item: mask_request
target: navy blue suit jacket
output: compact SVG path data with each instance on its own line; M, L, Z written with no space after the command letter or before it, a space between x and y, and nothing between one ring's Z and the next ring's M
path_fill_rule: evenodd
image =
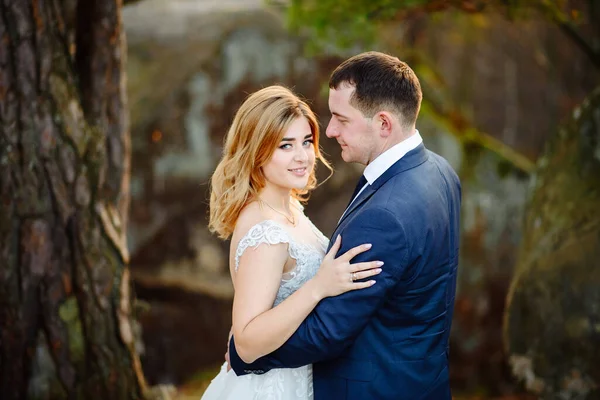
M369 399L450 400L448 361L448 344L454 304L459 247L460 183L456 174L443 158L427 150L422 144L398 161L359 195L338 225L331 240L341 233L343 242L338 256L355 246L365 243L373 243L372 249L355 257L352 262L381 260L385 263L373 287L323 299L287 342L276 351L248 365L237 356L233 337L230 343L230 362L237 375L260 373L276 368L293 368L312 363L315 400L348 399L364 400Z

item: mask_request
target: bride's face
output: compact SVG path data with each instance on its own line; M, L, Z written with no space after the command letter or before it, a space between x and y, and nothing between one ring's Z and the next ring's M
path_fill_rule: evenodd
M308 122L306 118L300 117L295 120L284 134L282 139L268 163L263 166L263 171L267 181L267 185L273 185L283 189L302 189L307 186L309 177L314 167L315 161L315 152L313 140L313 135Z

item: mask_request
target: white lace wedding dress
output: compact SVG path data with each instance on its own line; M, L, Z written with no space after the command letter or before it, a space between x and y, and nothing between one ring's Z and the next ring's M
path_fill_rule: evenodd
M227 363L224 363L218 375L212 381L203 396L202 400L288 400L313 399L312 374L312 365L292 369L274 369L260 375L249 374L237 377L232 369L227 373ZM248 247L255 247L265 243L271 245L281 243L287 243L290 257L296 260L296 268L292 271L284 274L273 306L277 305L290 295L316 274L326 250L329 240L311 223L313 229L318 239L318 246L316 246L295 240L283 226L273 220L265 220L253 226L239 242L235 255L235 271L237 271L240 257Z

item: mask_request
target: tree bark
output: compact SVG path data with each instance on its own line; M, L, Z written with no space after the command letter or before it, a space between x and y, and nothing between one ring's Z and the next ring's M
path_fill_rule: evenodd
M46 398L125 399L142 398L144 381L134 347L135 341L132 328L130 284L125 236L129 195L129 132L124 79L125 46L121 15L122 0L0 0L0 399Z

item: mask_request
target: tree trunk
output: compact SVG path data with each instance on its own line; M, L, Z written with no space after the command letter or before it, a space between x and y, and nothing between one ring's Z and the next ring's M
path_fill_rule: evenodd
M0 396L3 400L31 398L139 399L143 395L144 384L132 334L131 297L125 234L129 196L129 138L124 79L125 44L121 16L121 0L0 0L0 343Z

